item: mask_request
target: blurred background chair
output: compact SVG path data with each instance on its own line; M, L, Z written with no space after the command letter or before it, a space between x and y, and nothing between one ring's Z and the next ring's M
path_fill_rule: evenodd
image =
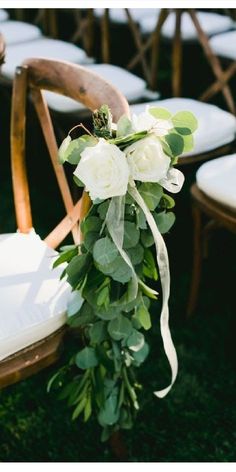
M209 236L212 231L218 228L224 228L236 234L236 154L222 157L203 164L198 170L196 176L196 183L191 187L192 205L194 224L193 268L191 285L187 311L188 316L192 315L196 307L197 303L201 277L202 263L203 257L207 255L207 248ZM223 256L223 249L219 257ZM203 221L205 216L207 221Z
M0 298L1 306L0 329L0 387L14 383L53 363L59 356L62 340L65 334L66 310L70 289L66 282L58 281L62 269L50 271L56 254L55 249L71 231L75 242L79 239L78 221L87 211L89 202L86 194L74 204L64 170L58 161L58 149L48 108L41 91L49 89L82 102L91 109L95 109L106 103L110 106L115 122L124 113L129 113L128 105L124 97L113 87L92 71L73 64L43 59L29 59L21 67L17 67L14 83L12 101L11 146L12 177L17 227L17 233L0 235ZM25 134L26 100L29 91L41 125L66 212L66 216L44 240L34 232L31 211L30 198L25 161ZM36 165L40 166L40 149L36 150L30 141L30 153ZM37 194L44 191L44 181ZM47 204L55 206L55 202L51 201ZM31 140L27 135L27 142Z
M172 112L173 114L181 110L189 110L195 115L198 120L198 128L194 134L194 148L191 152L183 154L179 159L178 165L193 164L201 161L208 160L226 153L233 153L236 148L236 119L234 115L228 112L223 110L217 106L200 102L196 100L185 98L171 98L152 102L152 104L146 103L131 106L131 113L137 114L145 111L147 106L154 106L166 108Z
M191 9L186 10L180 9L150 9L95 9L95 14L102 22L102 18L106 18L107 26L104 30L106 37L107 48L110 49L109 35L107 32L109 28L109 21L118 24L126 24L130 29L137 51L134 57L130 59L127 67L130 71L140 63L144 76L149 86L152 90L156 90L158 74L158 65L159 59L161 38L172 43L172 91L174 96L180 96L182 85L182 61L183 63L182 43L187 43L189 44L199 42L205 54L213 73L218 78L223 74L220 63L213 53L208 40L212 35L227 31L234 28L234 21L230 16L212 12L201 12ZM231 93L226 84L222 89L228 106L231 112L235 112ZM110 55L108 51L107 55L108 59Z
M229 83L232 78L236 73L236 50L235 46L236 38L236 31L231 31L220 34L218 34L211 38L209 43L214 54L219 57L221 61L226 67L224 71L219 80L214 81L206 90L202 96L203 100L207 100L211 98L216 94L222 91L223 86Z

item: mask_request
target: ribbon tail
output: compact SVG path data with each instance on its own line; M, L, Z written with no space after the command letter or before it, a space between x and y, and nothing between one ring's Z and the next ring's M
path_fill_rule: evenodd
M164 349L171 368L171 372L172 376L170 385L162 390L154 392L157 397L161 398L165 397L172 387L176 379L178 370L178 363L176 351L172 340L169 325L169 312L168 303L170 291L170 276L168 255L165 243L156 225L156 223L150 211L135 186L129 185L128 191L143 211L154 238L156 249L157 261L161 280L163 300L160 318L160 326Z
M123 249L124 229L124 222L125 200L125 195L120 197L112 197L108 209L106 217L106 224L111 237L119 252L121 256L130 268L132 272L132 278L129 284L128 296L127 303L133 300L137 297L138 291L138 279L132 264L128 255Z

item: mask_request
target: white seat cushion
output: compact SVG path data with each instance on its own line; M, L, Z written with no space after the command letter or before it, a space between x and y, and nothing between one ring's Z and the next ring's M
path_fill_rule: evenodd
M95 72L103 78L112 84L119 89L122 94L126 97L128 101L134 101L141 98L145 94L146 86L146 82L142 79L120 67L108 64L95 64L87 66L87 68ZM67 113L65 112L75 113L84 109L83 105L69 98L61 96L52 92L45 92L45 96L48 103L49 107L57 111Z
M151 17L158 17L160 10L161 9L153 8L129 8L129 11L133 19L136 23L139 23L142 18ZM110 8L109 11L109 18L112 22L120 24L124 24L128 23L128 20L127 15L124 8ZM97 8L93 11L95 12L95 16L99 17L99 18L103 16L104 12L104 8Z
M235 211L236 211L236 154L227 156L221 157L205 163L198 169L196 176L197 184L200 189L208 196L219 203L229 207Z
M233 27L234 24L232 19L226 16L221 15L216 13L202 12L197 12L197 16L203 30L209 36L226 31ZM191 41L197 39L197 34L196 29L188 13L184 12L182 16L181 23L181 36L183 40ZM175 27L175 13L171 12L169 15L162 28L162 35L168 39L172 39L174 35ZM147 34L151 33L154 29L157 21L155 17L147 17L140 21L141 30L143 34Z
M6 45L9 46L13 44L24 43L22 42L32 41L42 36L41 30L37 27L31 24L19 21L6 21L0 25L1 32L4 37Z
M4 10L2 9L0 9L0 22L6 21L9 17L8 13Z
M235 48L236 40L236 31L233 31L217 35L210 39L210 46L211 46L215 54L219 56L234 60L236 60L236 46Z
M60 328L66 321L66 310L70 289L68 283L59 280L62 268L51 269L57 253L51 249L33 232L27 235L19 233L0 235L0 307L0 360L44 338Z
M10 79L14 78L15 68L19 65L26 59L31 57L38 58L36 57L66 61L79 64L91 63L91 60L82 49L70 43L59 40L51 39L44 37L33 41L7 47L6 62L2 68L2 75Z
M147 104L131 105L131 112L137 114L145 110L146 106L158 106L169 109L172 114L182 110L187 110L192 112L198 120L198 128L194 134L194 149L190 152L182 155L187 156L195 155L210 151L233 141L236 135L236 118L230 113L225 111L214 105L204 103L192 99L184 98L169 98L171 99L160 100Z

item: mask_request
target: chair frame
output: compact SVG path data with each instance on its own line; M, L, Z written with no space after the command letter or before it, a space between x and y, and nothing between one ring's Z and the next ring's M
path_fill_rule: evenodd
M27 97L29 92L41 125L43 133L63 200L66 212L66 216L45 239L48 246L56 248L71 231L76 244L80 241L81 235L79 229L79 223L87 213L91 203L87 193L83 192L82 198L74 204L64 170L58 161L58 148L49 111L45 100L42 94L42 90L49 90L69 97L81 102L90 109L94 110L105 103L110 107L115 123L123 113L129 115L129 106L123 95L113 86L95 73L83 67L65 62L42 59L28 59L17 69L13 86L11 124L11 159L13 190L17 225L19 232L28 233L33 227L25 158L25 130ZM10 385L27 377L56 361L59 357L66 328L64 327L51 335L5 359L0 362L0 388Z
M236 234L236 211L225 206L210 198L203 193L196 184L193 184L191 188L192 206L194 238L193 245L193 266L191 283L187 309L187 317L189 317L193 314L197 304L201 275L203 257L207 255L207 247L209 236L211 231L219 227L222 227ZM208 222L203 226L203 215L208 216Z
M182 68L183 58L181 34L181 17L184 12L188 13L192 21L197 33L198 40L215 77L216 81L199 97L200 100L206 101L218 92L222 92L228 108L231 113L236 114L236 108L232 93L228 84L229 79L236 73L236 62L231 65L226 71L223 70L219 59L214 53L210 45L208 36L204 32L198 19L195 9L173 9L176 15L172 54L172 88L173 96L177 97L181 96L182 80ZM139 63L141 63L145 78L150 88L155 91L158 75L158 62L161 38L161 34L162 28L172 9L164 9L162 8L153 32L149 36L146 41L143 40L142 35L128 8L125 9L129 25L137 50L136 55L132 58L127 66L127 70L131 70ZM144 54L151 48L151 59L149 67ZM109 12L107 12L102 21L107 23L106 30L108 32ZM106 39L108 40L109 36L106 32ZM109 51L105 59L109 58Z

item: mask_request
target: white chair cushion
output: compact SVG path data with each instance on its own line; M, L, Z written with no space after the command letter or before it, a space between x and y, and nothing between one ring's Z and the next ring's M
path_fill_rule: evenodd
M19 21L6 21L0 25L1 32L4 37L6 45L9 46L11 45L35 40L42 36L41 30L37 27L31 24Z
M234 24L232 19L226 16L221 15L216 13L202 12L197 12L197 16L203 30L209 36L226 31L233 27ZM191 41L197 39L197 34L196 29L188 13L184 12L182 16L181 23L181 36L183 40ZM162 28L162 35L168 39L172 39L174 35L175 27L175 13L170 13ZM147 17L140 21L141 30L143 34L147 34L151 33L154 29L157 21L155 17Z
M126 97L128 101L134 101L141 98L145 94L146 86L146 82L142 79L120 67L108 64L95 64L87 66L87 68L95 72L103 78L112 84L119 89L122 94ZM45 92L45 96L49 107L59 112L67 113L65 112L75 113L84 109L83 105L69 98L56 94L52 92Z
M171 98L169 99L161 100L146 104L131 105L131 112L137 114L145 110L146 106L157 106L167 108L172 114L182 110L187 110L192 112L198 120L198 128L194 134L194 150L188 153L182 155L187 156L195 155L210 151L233 141L236 135L236 118L230 113L225 111L214 105L204 103L192 99L184 98Z
M205 163L198 169L196 176L197 184L200 189L209 197L223 205L227 206L236 211L236 154L234 154L218 158L213 160Z
M9 17L8 13L4 10L2 9L0 9L0 22L6 21Z
M51 249L33 232L27 235L19 233L0 235L0 307L0 360L46 337L61 327L66 321L66 312L67 302L70 295L70 289L68 283L59 280L62 268L51 269L57 253Z
M235 48L236 40L236 31L233 31L214 36L210 41L210 45L216 55L230 59L235 60L236 60L236 46Z
M70 43L59 40L51 39L44 37L33 41L7 47L6 62L2 68L2 75L9 79L14 78L15 68L26 59L32 57L37 58L37 57L71 62L80 64L91 63L91 60L82 49Z
M148 17L158 17L160 10L161 9L153 8L129 8L129 11L133 19L136 23L139 23L141 19ZM109 11L109 18L113 23L124 24L128 23L127 15L124 8L110 8ZM95 15L99 18L103 17L104 12L104 8L96 8L94 11Z

